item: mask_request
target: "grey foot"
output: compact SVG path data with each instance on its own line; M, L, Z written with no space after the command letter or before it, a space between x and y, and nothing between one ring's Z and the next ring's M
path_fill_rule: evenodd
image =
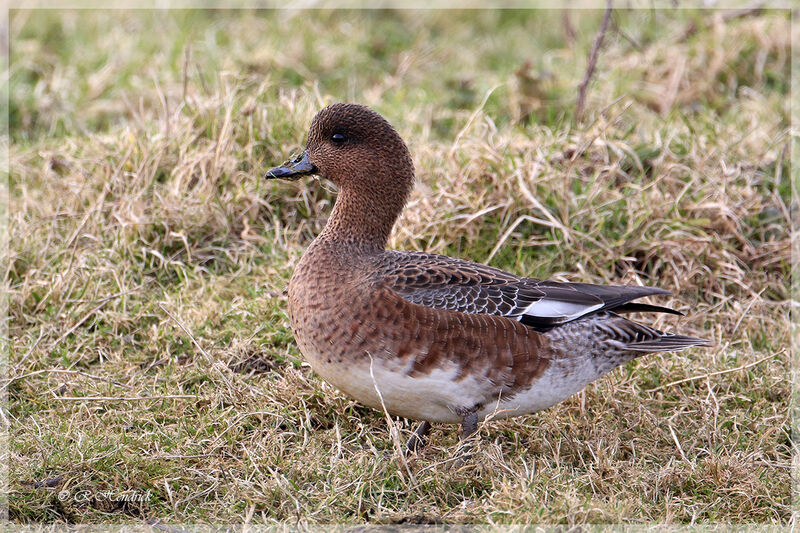
M430 433L431 425L429 421L422 421L417 427L407 442L406 453L407 455L415 453L425 445L425 437Z
M471 452L473 444L471 438L477 431L478 418L477 413L473 412L465 415L462 419L459 438L460 442L456 458L453 464L453 469L459 469L471 460L472 456Z

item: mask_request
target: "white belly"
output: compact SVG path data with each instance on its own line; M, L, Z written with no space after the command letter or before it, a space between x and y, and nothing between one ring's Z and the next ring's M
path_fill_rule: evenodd
M504 418L533 413L559 403L579 391L600 375L588 360L568 360L554 361L528 388L520 390L504 399L502 395L497 400L491 400L490 391L496 389L487 379L474 376L459 376L460 368L452 363L422 375L409 375L414 358L410 357L401 361L388 357L373 357L357 354L343 357L339 362L327 362L328 354L317 354L312 345L301 345L301 350L316 373L339 390L363 404L378 410L386 409L391 415L417 420L444 423L460 423L463 412L477 405L484 404L478 413L479 418Z
M479 414L479 418L504 418L533 413L550 407L565 400L582 389L600 376L594 367L587 361L578 366L566 365L558 361L551 364L540 377L531 384L529 388L521 390L506 400L501 397L491 405L486 404Z
M360 358L351 363L327 363L325 359L305 354L315 372L338 389L361 403L379 410L385 409L392 415L417 420L445 423L457 423L462 420L457 411L480 402L486 396L477 378L470 377L457 380L459 368L452 364L423 375L410 376L409 372L413 363L413 357L402 362L376 358Z

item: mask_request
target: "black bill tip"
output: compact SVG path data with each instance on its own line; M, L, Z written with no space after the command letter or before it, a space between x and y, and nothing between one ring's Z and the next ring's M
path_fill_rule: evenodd
M318 170L309 160L307 152L303 153L286 162L282 166L276 167L268 171L265 175L265 179L285 179L298 178L304 175L315 174Z

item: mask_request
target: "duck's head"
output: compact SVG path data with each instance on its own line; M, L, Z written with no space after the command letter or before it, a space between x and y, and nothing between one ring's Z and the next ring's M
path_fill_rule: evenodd
M401 209L413 186L414 174L413 164L407 146L393 127L382 116L365 106L338 102L319 111L312 121L305 151L293 159L267 172L266 178L296 179L304 175L316 174L331 181L343 192L350 192L366 197L382 199L387 205L399 202Z

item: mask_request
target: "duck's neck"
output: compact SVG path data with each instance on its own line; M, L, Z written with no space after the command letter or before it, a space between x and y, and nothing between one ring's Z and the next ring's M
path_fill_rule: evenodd
M378 190L361 191L353 188L342 188L338 195L332 212L323 231L318 238L319 242L346 248L353 253L371 254L384 251L394 223L399 216L405 204L407 195L405 191L386 192Z

